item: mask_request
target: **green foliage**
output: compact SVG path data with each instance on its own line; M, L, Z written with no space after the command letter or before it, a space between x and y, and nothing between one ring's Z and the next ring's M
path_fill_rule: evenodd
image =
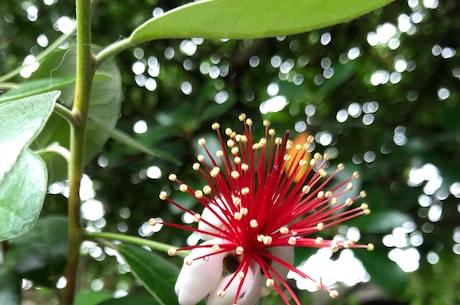
M75 5L72 1L49 4L40 1L0 2L0 157L0 238L3 242L0 257L0 304L21 304L22 279L32 280L33 286L27 293L40 294L36 287L48 287L55 297L50 303L70 303L55 282L64 274L69 242L82 250L78 277L82 290L76 293L75 304L173 304L177 302L172 287L182 260L155 255L169 244L183 245L188 234L163 228L161 234L141 231L148 217L158 217L170 222L181 222L182 211L165 205L157 197L161 190L172 191L172 198L193 210L196 203L168 182L168 172L176 173L195 186L203 186L190 166L200 148L195 143L198 138L215 139L209 136L209 125L216 120L226 127L235 127L234 117L244 111L256 121L269 118L276 130L306 131L315 137L315 150L331 153L330 165L346 163L346 174L357 169L361 175L355 186L356 193L363 187L372 212L369 216L356 219L337 229L342 236L350 226L360 228L360 243L374 242L374 252L354 251L370 275L370 282L354 288L342 287L345 293L336 301L315 294L301 293L301 303L344 304L361 304L359 290L375 286L385 294L373 296L376 303L391 298L410 304L460 304L457 270L459 266L458 201L460 125L458 38L460 24L457 20L459 5L456 1L418 1L395 1L382 9L388 0L362 1L280 1L206 0L197 2L152 0L93 1L91 25L93 42L105 47L92 47L93 56L89 61L97 67L90 88L89 115L81 117L73 100L83 92L76 92L76 42L71 33L59 37L57 21L63 15L74 16ZM84 233L99 230L149 237L163 245L150 251L106 238L94 238ZM420 254L418 271L406 273L388 256L391 250L413 249ZM66 205L69 193L78 194L79 185L67 183L69 178L79 182L83 172L90 177L95 197L83 194L76 205ZM29 76L19 76L25 56L33 54L40 64ZM276 111L262 110L273 97L284 97L287 103ZM98 206L92 199L101 201L104 207L103 216L95 220L84 213ZM75 151L85 159L79 170L68 173L68 161L75 161ZM306 260L315 250L296 249L296 265ZM71 145L81 125L85 130L85 145ZM68 222L66 217L49 216L76 210L78 221ZM382 240L396 234L403 246L383 244ZM280 304L279 296L272 294L262 300L260 304ZM430 180L416 170L434 164ZM142 121L147 125L145 132L134 132L133 126ZM336 236L337 227L322 232L326 238ZM128 293L126 297L114 298L114 291ZM38 9L38 20L33 20L33 7ZM71 283L78 275L69 274L66 279ZM385 41L380 34L395 33ZM442 216L433 219L433 214L440 209ZM121 256L123 260L110 259L112 255ZM328 145L322 145L327 137L332 138ZM439 183L438 188L428 189L434 183ZM352 116L352 106L359 110ZM78 5L91 2L77 0Z

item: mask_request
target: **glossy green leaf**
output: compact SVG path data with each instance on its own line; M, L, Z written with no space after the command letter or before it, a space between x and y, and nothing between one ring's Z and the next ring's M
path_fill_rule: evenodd
M328 0L324 1L310 0L298 0L294 2L286 0L205 0L184 5L168 12L158 17L152 18L137 28L130 37L131 42L137 44L145 41L164 38L186 38L190 37L239 39L252 38L270 37L304 32L351 20L383 6L391 2L391 0L371 0L367 1L357 0L344 1L340 0Z
M105 291L98 291L96 292L77 293L75 297L74 305L96 305L102 303L107 300L111 300L113 297L113 292ZM141 304L143 303L138 303Z
M174 291L173 287L179 271L175 265L158 255L137 246L125 245L121 245L117 247L120 254L125 260L134 275L154 298L159 305L172 305L177 304L177 297Z
M9 270L0 265L0 300L2 305L21 305L21 279Z
M150 296L129 296L121 298L106 300L100 303L97 304L100 305L131 305L135 304L150 305L156 305L163 304L156 301Z
M43 128L53 109L54 104L60 93L57 91L47 93L0 104L0 184L6 174L14 165L20 155L40 132Z
M11 171L7 173L0 185L0 241L12 238L29 231L36 221L41 211L47 188L47 174L45 164L42 159L27 149L20 157Z
M113 60L108 60L99 67L96 73L91 92L89 112L92 119L105 126L112 128L115 126L119 116L122 98L121 77L117 66ZM76 49L58 50L46 58L35 73L31 77L30 81L46 79L65 79L70 77L74 77L76 70ZM43 131L33 144L33 148L40 149L47 146L53 142L57 142L68 149L69 143L70 128L67 122L57 114L53 114L49 120ZM85 161L88 162L93 159L95 155L99 153L101 149L109 137L106 133L102 133L99 129L91 125L87 129L87 141L85 147ZM67 167L62 165L62 159L58 156L46 161L50 171L50 175L53 180L65 178L65 172L61 171ZM62 89L62 94L60 101L68 108L72 108L75 91L75 86L72 84Z
M404 293L408 285L408 274L401 270L397 264L389 259L385 250L377 247L374 251L369 251L355 250L354 253L356 257L360 259L371 277L371 282L373 283L389 294L395 297L401 297Z
M68 241L67 232L67 228L68 222L66 217L60 216L48 216L40 219L36 224L34 229L23 235L10 241L10 247L6 256L6 265L17 274L34 282L40 285L50 287L55 287L55 283L62 275L66 265Z
M66 77L57 77L42 79L31 80L26 82L22 84L16 88L10 90L0 96L0 103L8 101L27 97L40 94L46 93L54 90L58 90L69 86L75 84L75 76L68 76ZM94 79L97 81L110 79L109 75L100 73L96 73Z

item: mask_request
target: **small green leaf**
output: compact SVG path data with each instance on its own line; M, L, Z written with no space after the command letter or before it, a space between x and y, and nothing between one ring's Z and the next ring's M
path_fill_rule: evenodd
M67 248L68 244L67 229L68 222L66 217L60 216L48 216L40 219L35 225L34 229L23 235L10 241L10 247L7 253L5 261L8 268L20 276L28 279L39 285L50 287L55 287L55 283L63 273L66 264L67 256Z
M295 1L283 0L205 0L187 4L172 10L158 17L152 18L140 26L132 33L130 40L134 45L150 40L165 38L186 38L190 37L239 39L252 38L270 37L304 32L351 20L390 3L393 0L371 0L367 1L357 0L344 1L340 0L299 0Z
M9 270L0 265L0 300L2 305L21 305L21 279Z
M60 93L57 91L47 93L0 104L0 184L7 172L11 170L20 155L40 132L43 128L53 109L54 104Z
M20 157L11 171L7 173L4 179L0 184L0 241L12 238L30 230L36 221L41 211L47 188L47 177L46 166L42 159L27 149Z
M360 251L358 250L354 251L355 256L360 259L371 277L371 282L373 283L389 294L394 297L402 297L408 284L408 274L401 270L397 264L389 259L385 250L376 247L375 251Z
M159 305L172 305L177 304L177 297L174 291L173 287L179 271L175 265L158 255L137 246L125 245L121 245L117 247L119 252L131 269L132 272L135 276L155 299Z
M108 60L101 65L96 72L91 91L89 111L93 120L109 128L114 128L119 116L122 98L121 77L120 72L114 60ZM47 79L53 82L60 79L67 79L74 76L76 72L76 48L62 50L57 50L49 56L41 63L39 69L32 74L29 82ZM56 142L69 149L70 133L69 123L57 114L53 114L48 121L43 131L31 146L34 149L40 149ZM87 130L85 152L85 164L93 159L99 152L109 137L106 133L101 133L100 130L92 125L88 125ZM51 156L46 160L50 173L50 177L53 181L64 178L66 167L62 159L58 156ZM62 89L62 95L60 99L65 106L70 109L72 107L75 93L75 87L72 83Z

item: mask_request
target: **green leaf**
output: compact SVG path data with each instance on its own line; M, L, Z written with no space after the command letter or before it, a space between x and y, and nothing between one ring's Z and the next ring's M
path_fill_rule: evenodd
M0 184L0 241L12 238L30 230L36 221L41 211L47 188L47 177L46 166L42 159L28 150L22 154L12 170L8 173Z
M0 300L2 305L21 305L21 279L13 273L8 270L2 266L0 266Z
M34 229L23 235L10 241L10 247L7 253L5 261L8 268L20 276L28 279L39 285L50 287L55 287L55 283L63 273L66 263L67 258L68 246L67 228L68 222L66 217L60 216L48 216L40 219L36 224Z
M58 90L69 86L74 84L76 79L75 76L68 76L64 77L55 77L51 78L30 80L13 89L10 90L0 96L0 104L7 101L14 100L31 96L46 93L54 90ZM102 73L96 73L94 80L104 80L111 79L109 75Z
M158 255L137 246L125 245L121 245L117 247L120 255L123 257L134 275L154 298L159 305L172 305L177 304L177 297L174 291L173 287L179 271L175 265Z
M47 93L0 104L0 184L6 173L11 170L20 155L40 132L43 128L53 109L54 104L60 93L57 91Z
M299 0L295 1L283 0L205 0L184 5L170 11L158 17L150 19L136 29L130 37L130 42L136 44L151 40L165 38L186 38L190 37L239 39L252 38L270 37L304 32L351 20L390 3L393 0L371 0L367 1L357 0L344 1L340 0Z
M156 301L150 296L128 296L123 298L106 300L98 304L99 305L131 305L135 304L150 305L156 305L163 304Z
M387 293L395 297L402 297L408 284L408 274L401 270L397 264L389 259L385 250L377 248L373 251L354 251L355 256L360 259L371 277L371 282L378 286Z
M113 295L113 292L105 291L99 291L97 292L77 293L75 299L74 305L96 305L102 303L107 300L112 299ZM140 304L144 304L142 303L137 303Z
M113 59L103 63L97 70L91 93L89 111L92 119L108 128L114 128L118 119L120 111L122 97L121 78L119 70ZM32 74L30 81L49 79L55 82L55 79L64 79L75 76L76 70L76 49L68 49L66 50L58 50L46 58L40 66L37 71ZM64 147L69 148L69 142L70 128L68 123L57 114L53 114L42 132L33 144L33 148L40 149L56 142ZM92 125L88 125L87 132L85 150L85 163L91 161L99 152L110 136L105 133L101 133L99 129ZM54 158L50 158L47 162L51 178L55 180L64 178L66 166L62 166L62 160L58 155ZM62 89L62 95L60 100L67 108L71 108L73 104L75 89L74 84L70 85Z

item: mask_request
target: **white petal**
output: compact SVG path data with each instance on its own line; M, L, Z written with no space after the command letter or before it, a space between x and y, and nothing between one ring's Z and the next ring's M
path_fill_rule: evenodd
M216 286L222 275L223 265L223 260L225 253L209 255L206 259L202 259L194 260L192 264L188 265L184 262L183 266L180 272L175 285L175 291L178 296L179 305L194 305L209 294ZM212 248L195 248L185 260L200 257L204 255L212 253ZM215 244L217 241L209 241L202 244Z
M222 227L223 225L219 217L225 218L224 214L222 211L221 207L223 204L219 198L215 199L216 204L211 204L209 208L204 209L201 215L201 219L217 227ZM203 221L198 222L198 229L202 230L215 233L216 229L212 227ZM213 236L200 233L200 238L203 240L210 240Z
M237 305L255 305L260 298L261 286L261 274L260 269L258 265L255 261L251 261L250 266L246 275L239 295L237 301ZM207 305L230 305L234 304L234 300L240 281L238 278L235 278L227 289L224 296L222 297L217 296L217 293L225 287L232 276L231 274L224 277L214 291L210 295L208 299Z

